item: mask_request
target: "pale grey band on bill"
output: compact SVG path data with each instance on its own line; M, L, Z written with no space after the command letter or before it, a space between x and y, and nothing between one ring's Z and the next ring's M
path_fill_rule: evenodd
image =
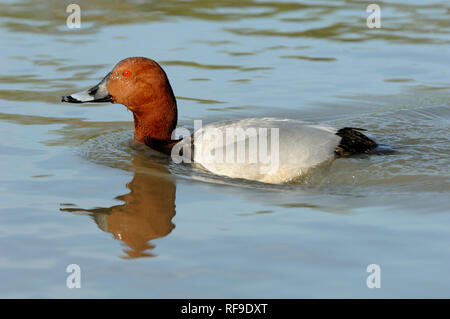
M85 103L106 102L113 102L112 97L108 91L108 83L111 73L110 72L95 86L87 90L68 95L62 96L61 102L76 103Z

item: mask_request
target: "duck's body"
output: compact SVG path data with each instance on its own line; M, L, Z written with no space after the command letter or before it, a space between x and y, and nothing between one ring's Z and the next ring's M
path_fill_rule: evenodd
M194 134L194 152L193 156L194 162L201 165L208 170L213 173L234 178L241 178L271 183L280 183L288 181L303 174L310 168L335 157L335 151L342 137L335 135L337 130L328 126L314 125L295 120L270 118L251 118L241 120L220 122L207 125ZM208 134L208 130L217 130L220 134L217 140L217 134ZM181 142L186 143L187 139Z
M103 102L107 101L124 104L134 114L135 139L159 151L173 155L178 155L181 148L185 151L183 155L213 173L234 178L241 178L271 183L279 183L286 182L302 175L311 168L336 157L346 154L371 152L378 145L354 128L337 129L326 125L316 125L297 120L270 118L254 118L214 123L206 125L191 136L180 140L172 140L172 131L176 128L177 116L176 101L166 75L160 66L152 60L144 58L129 58L120 62L97 86L85 92L64 96L62 100L70 103Z

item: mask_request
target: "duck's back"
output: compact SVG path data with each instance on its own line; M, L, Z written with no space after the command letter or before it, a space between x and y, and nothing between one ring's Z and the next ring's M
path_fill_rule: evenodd
M336 135L337 129L323 125L316 125L296 120L271 118L252 118L241 120L220 122L209 124L194 133L194 161L213 173L234 178L241 178L271 183L280 183L289 181L303 174L309 169L325 161L334 158L336 149L342 138Z

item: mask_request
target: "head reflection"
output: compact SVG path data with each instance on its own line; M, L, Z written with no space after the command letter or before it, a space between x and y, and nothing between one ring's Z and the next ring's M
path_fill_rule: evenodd
M173 181L168 177L163 175L168 173L161 166L157 168L146 168L135 173L132 181L127 184L127 188L131 191L127 194L116 197L125 203L106 208L83 209L77 208L62 208L61 211L78 212L87 212L94 220L100 229L113 234L115 239L121 240L127 246L124 250L126 255L121 257L126 259L130 259L142 257L153 257L155 255L147 251L156 247L148 241L168 235L175 226L171 221L175 214L175 199L176 187ZM136 164L135 160L132 164Z

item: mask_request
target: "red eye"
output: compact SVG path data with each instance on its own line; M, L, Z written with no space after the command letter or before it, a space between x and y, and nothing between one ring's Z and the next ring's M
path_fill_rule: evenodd
M128 76L132 73L128 70L126 70L123 72L123 76L127 77Z

